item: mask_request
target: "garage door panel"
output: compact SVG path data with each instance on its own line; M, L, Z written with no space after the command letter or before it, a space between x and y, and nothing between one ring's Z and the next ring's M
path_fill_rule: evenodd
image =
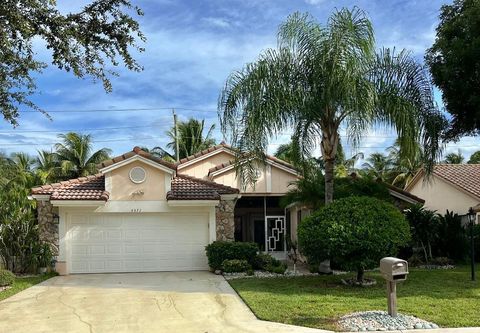
M71 243L71 273L127 272L162 271L187 270L208 269L204 246L208 244L208 215L168 215L162 214L140 215L127 215L117 216L110 214L97 215L93 214L87 217L77 215L69 221L81 221L81 223L70 223Z

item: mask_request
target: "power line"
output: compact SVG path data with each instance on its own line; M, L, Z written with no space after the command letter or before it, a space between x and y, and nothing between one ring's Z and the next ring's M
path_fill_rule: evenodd
M53 133L74 132L97 131L110 130L131 129L146 128L163 127L166 125L147 125L145 126L136 126L114 127L97 128L75 129L70 129L48 130L12 130L6 131L0 130L0 133L8 134L25 133Z
M172 110L173 108L177 110L191 111L198 112L213 112L217 113L217 110L197 109L192 108L172 107L157 107L153 108L135 108L113 109L87 109L79 110L81 109L61 110L41 110L47 113L79 113L102 112L124 112L151 111ZM39 111L33 110L24 110L18 112L22 113L39 113Z

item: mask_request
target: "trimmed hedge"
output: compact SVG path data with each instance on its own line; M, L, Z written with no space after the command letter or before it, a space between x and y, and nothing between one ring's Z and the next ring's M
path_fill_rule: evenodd
M227 273L246 272L252 269L252 267L248 262L247 260L232 259L230 260L228 259L223 261L222 265L223 267L223 271Z
M298 235L301 252L307 257L309 263L317 264L326 259L330 259L342 269L352 271L357 270L357 279L361 280L365 269L377 268L379 260L383 257L396 255L400 247L409 243L411 237L408 223L400 211L393 205L378 199L367 197L351 197L337 200L309 216L300 223L298 229Z
M0 269L0 287L8 286L14 283L15 279L15 275L11 272L7 270Z
M223 270L223 262L226 260L231 260L235 259L240 260L246 260L252 266L254 259L257 254L258 250L258 246L256 243L240 242L216 241L206 246L206 252L210 268L214 270Z

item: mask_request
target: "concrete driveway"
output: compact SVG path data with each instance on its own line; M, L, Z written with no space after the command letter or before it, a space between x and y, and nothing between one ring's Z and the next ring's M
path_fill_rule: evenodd
M75 275L56 277L28 289L0 302L0 332L99 332L180 332L217 333L234 332L271 333L293 332L329 332L262 321L258 320L223 278L207 272L163 272L157 273L104 274Z

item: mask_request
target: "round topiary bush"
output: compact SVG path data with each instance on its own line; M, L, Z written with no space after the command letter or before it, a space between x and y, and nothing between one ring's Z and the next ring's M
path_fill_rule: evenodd
M350 197L337 200L317 211L300 223L298 229L298 236L301 253L306 256L309 262L317 264L325 260L330 259L342 269L357 272L357 281L362 283L364 270L378 267L379 261L383 257L396 255L400 247L407 244L411 237L408 223L401 212L392 204L370 197Z
M11 272L7 270L0 269L0 287L10 286L15 280L15 275Z

